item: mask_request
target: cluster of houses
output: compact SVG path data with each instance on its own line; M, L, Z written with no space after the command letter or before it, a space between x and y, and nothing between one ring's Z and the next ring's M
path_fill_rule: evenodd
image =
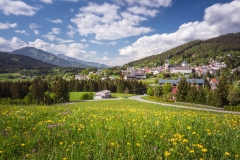
M136 69L136 70L132 67L126 69L128 70L122 70L122 74L126 75L125 76L124 79L145 79L146 77L146 73L151 73L152 71L153 75L154 75L158 74L164 71L167 71L171 73L180 73L184 75L187 75L193 72L193 70L200 75L204 75L208 72L212 74L215 74L217 70L218 70L227 66L226 65L224 62L218 62L213 60L209 65L202 66L198 66L190 67L184 60L181 65L178 66L174 65L170 65L168 60L166 60L165 65L157 68L146 68Z

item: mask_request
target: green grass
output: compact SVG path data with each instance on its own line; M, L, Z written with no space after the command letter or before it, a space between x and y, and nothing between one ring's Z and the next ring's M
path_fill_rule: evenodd
M56 106L0 106L0 159L101 159L105 160L120 159L134 159L138 160L157 159L239 159L240 151L240 115L235 115L198 111L168 107L164 107L153 104L143 103L128 99L117 100L81 102L70 104L64 104Z
M155 84L155 82L156 78L147 78L149 79L141 80L143 83L150 84Z
M142 99L154 102L156 102L170 104L185 106L189 107L200 108L212 109L219 110L223 110L222 108L211 106L200 104L191 103L183 102L171 102L173 101L169 102L163 101L159 101L159 98L156 98L148 96L143 96Z
M76 101L80 100L80 98L83 94L88 93L90 92L70 92L70 101ZM91 92L94 94L95 96L95 92Z
M132 94L118 93L111 93L112 98L113 97L124 98L128 98L132 96L135 96L137 94Z
M21 80L21 75L18 73L1 73L0 76L0 82L10 81L14 82L21 81L23 80L22 78ZM28 80L26 79L24 79L24 80Z

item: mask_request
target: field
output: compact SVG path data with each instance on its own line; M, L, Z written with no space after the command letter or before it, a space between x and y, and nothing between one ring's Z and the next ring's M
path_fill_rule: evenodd
M91 93L89 92L70 92L70 101L79 101L81 96L86 93ZM95 96L95 92L91 92L94 94Z
M70 101L79 101L81 96L86 93L91 93L89 92L70 92ZM111 93L112 97L123 98L134 96L136 94L132 94L118 93ZM91 92L94 94L95 96L95 92Z
M196 111L185 109L181 109L170 107L164 107L153 104L143 103L128 99L116 100L83 102L53 106L0 106L0 159L105 159L111 160L116 159L135 159L137 160L154 159L239 159L240 151L240 115L234 115L219 113Z
M21 80L20 77L21 75L18 73L1 73L0 76L0 81L4 82L5 81L17 81Z

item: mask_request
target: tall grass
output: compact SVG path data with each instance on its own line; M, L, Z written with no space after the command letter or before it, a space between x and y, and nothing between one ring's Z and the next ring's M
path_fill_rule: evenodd
M240 115L232 115L228 114L197 111L167 107L162 107L158 105L143 103L127 99L117 100L87 102L83 102L72 104L53 106L0 106L0 159L105 159L135 159L139 160L144 159L234 159L239 159L240 151Z

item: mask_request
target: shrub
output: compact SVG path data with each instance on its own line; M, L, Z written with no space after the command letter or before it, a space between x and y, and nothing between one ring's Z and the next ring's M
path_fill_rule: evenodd
M93 98L93 93L91 92L89 93L84 93L80 98L80 100L92 100Z

